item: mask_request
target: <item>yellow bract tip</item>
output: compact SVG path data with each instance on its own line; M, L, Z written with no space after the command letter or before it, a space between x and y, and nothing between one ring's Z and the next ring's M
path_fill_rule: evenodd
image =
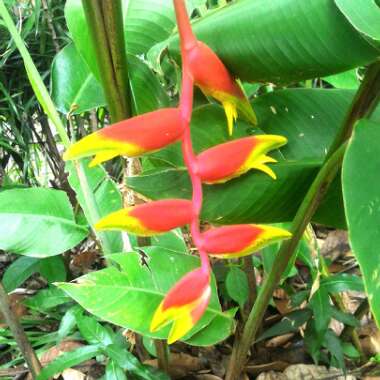
M228 126L228 133L230 137L231 135L232 137L234 124L236 120L238 115L237 112L236 105L229 101L226 101L222 103L226 114Z

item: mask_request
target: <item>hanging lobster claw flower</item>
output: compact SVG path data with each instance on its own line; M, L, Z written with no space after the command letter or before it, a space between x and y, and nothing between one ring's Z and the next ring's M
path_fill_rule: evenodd
M223 105L227 118L229 135L232 135L234 122L237 118L238 112L248 121L254 125L257 125L257 118L240 84L232 77L223 63L215 53L204 43L198 41L191 49L187 51L187 59L189 68L195 84L199 87L206 96L210 96L216 99Z
M167 232L175 228L190 224L192 219L192 202L188 200L176 199L170 199L151 202L131 207L125 208L110 214L98 221L94 227L98 230L124 230L140 236L151 236Z
M183 61L186 62L186 66L195 83L203 92L206 96L210 96L222 103L227 117L229 134L232 135L234 121L237 117L238 112L251 123L255 125L257 124L256 116L243 90L237 81L232 77L223 63L215 53L205 44L197 40L192 30L189 18L186 9L185 4L183 0L175 0L174 3L181 44L181 53Z
M180 139L183 132L179 108L166 108L145 114L113 124L102 129L85 137L68 148L64 155L64 160L72 160L95 155L95 158L90 162L90 167L94 166L120 155L131 157L139 156L145 153L158 150Z
M238 177L252 169L256 169L264 172L276 180L276 175L270 167L265 164L270 163L275 163L276 160L266 155L271 150L276 149L286 144L287 140L285 137L274 135L259 135L239 139L218 145L205 151L198 155L197 160L199 173L203 182L209 184L223 183L231 179Z
M204 268L200 268L188 273L172 288L158 307L151 322L150 331L155 332L173 321L173 324L168 337L168 343L170 344L180 339L190 331L202 316L206 309L210 299L211 294L210 279L209 273Z
M236 258L249 255L258 250L268 245L291 237L291 233L286 230L280 228L267 225L241 224L243 225L237 225L225 226L218 228L213 228L203 233L204 244L203 248L207 251L209 255L219 258Z

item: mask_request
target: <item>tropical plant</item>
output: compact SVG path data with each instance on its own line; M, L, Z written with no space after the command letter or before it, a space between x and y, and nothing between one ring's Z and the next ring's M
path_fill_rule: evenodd
M253 343L303 327L307 350L315 362L325 362L345 370L345 355L359 361L361 352L355 333L359 321L345 309L340 293L350 290L365 292L375 321L380 321L380 300L377 290L380 262L377 257L380 188L375 181L380 155L376 155L380 118L378 106L380 90L380 8L376 0L311 0L273 0L269 6L267 1L145 0L113 1L67 0L63 7L70 38L66 35L61 2L51 9L45 0L26 7L27 23L20 34L11 17L16 2L0 2L0 15L12 38L1 65L7 68L19 51L30 85L25 93L19 93L27 78L20 73L21 80L2 78L4 113L0 137L2 170L7 181L0 193L0 249L22 256L5 271L0 302L8 323L34 376L43 379L99 354L106 355L107 371L122 379L125 371L145 379L163 376L138 363L118 338L120 327L154 340L162 369L167 368L166 344L180 340L194 346L212 346L234 335L234 343L225 379L239 379ZM7 294L37 271L52 285L35 296L35 310L44 297L62 300L46 307L56 320L63 311L67 327L62 323L48 344L72 333L77 325L79 335L90 345L56 359L41 371L33 348L41 347L33 341L28 345L21 327L8 307ZM319 252L311 223L349 230L351 245L362 274L330 274L328 264ZM87 239L96 241L107 265L68 283L61 255ZM50 35L49 50L57 53L52 61L50 91L45 84L46 60L39 64L32 45L25 43L38 25L42 3ZM282 286L292 299L293 310L282 321L261 333L262 320L276 288ZM308 268L309 280L303 292L294 292L290 284L300 261ZM347 326L340 337L328 327L333 318ZM125 180L124 200L117 183ZM259 290L255 273L264 275ZM47 174L43 175L42 162L48 162ZM25 128L25 112L32 127ZM48 177L54 188L46 188ZM11 273L22 273L19 280ZM62 269L51 272L52 265Z

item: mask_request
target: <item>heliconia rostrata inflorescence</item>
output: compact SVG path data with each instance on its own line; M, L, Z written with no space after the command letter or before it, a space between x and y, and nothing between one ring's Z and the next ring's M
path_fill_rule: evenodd
M99 230L124 230L140 236L150 236L167 232L175 228L189 225L194 244L200 254L201 266L183 277L169 292L158 307L151 322L152 333L172 322L172 326L168 338L168 343L172 343L186 335L199 320L207 308L211 293L210 281L211 275L209 256L220 258L236 258L250 254L268 244L290 237L290 233L283 229L270 226L250 224L226 226L200 231L200 214L202 206L202 183L213 184L223 183L254 169L264 172L275 179L275 172L266 164L277 162L266 153L284 145L287 141L285 137L274 135L257 135L231 141L211 148L196 156L193 150L190 132L190 124L193 106L193 96L194 86L198 86L206 95L213 97L223 105L226 113L229 134L231 135L234 121L238 114L256 125L256 116L240 85L229 73L223 63L213 51L194 36L187 13L184 0L173 0L179 29L182 61L182 85L179 107L162 109L135 117L109 126L89 135L73 145L65 152L64 159L69 160L91 156L95 156L90 165L95 165L118 156L134 157L153 152L177 141L181 141L183 155L193 187L192 200L172 199L152 202L120 210L109 215L99 221L95 227Z

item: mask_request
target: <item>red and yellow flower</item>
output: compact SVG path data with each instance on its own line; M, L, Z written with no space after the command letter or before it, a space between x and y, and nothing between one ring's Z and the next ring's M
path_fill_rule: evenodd
M284 229L267 225L243 224L241 225L237 225L225 226L217 228L213 228L203 233L203 247L209 255L219 258L236 258L249 255L259 250L268 245L291 237L291 233Z
M229 135L232 135L234 122L237 118L238 112L248 121L255 125L257 124L257 118L240 84L234 79L218 56L205 44L197 40L188 51L186 51L187 66L194 81L195 85L199 87L206 96L210 96L216 99L223 105L227 118Z
M181 120L180 112L178 108L166 108L145 114L113 124L102 129L85 137L76 143L70 146L64 155L64 160L72 160L95 155L95 158L91 161L90 166L94 166L118 156L136 157L146 153L156 151L180 139L183 134L183 128Z
M209 272L202 267L186 274L168 293L156 310L151 323L150 330L154 332L171 323L173 323L167 340L169 344L173 343L187 334L194 326L202 316L206 309L211 296L210 277Z
M197 157L197 162L199 173L203 182L209 184L223 183L229 180L237 177L252 169L256 169L264 172L275 179L276 175L273 171L267 164L276 162L276 160L266 155L271 150L276 149L286 144L287 140L285 137L274 135L259 135L239 139L218 145L203 152Z
M141 236L152 236L164 233L178 227L191 223L193 214L192 207L192 202L188 200L178 199L171 199L167 200L161 200L122 209L112 213L97 222L95 226L96 230L123 230Z

